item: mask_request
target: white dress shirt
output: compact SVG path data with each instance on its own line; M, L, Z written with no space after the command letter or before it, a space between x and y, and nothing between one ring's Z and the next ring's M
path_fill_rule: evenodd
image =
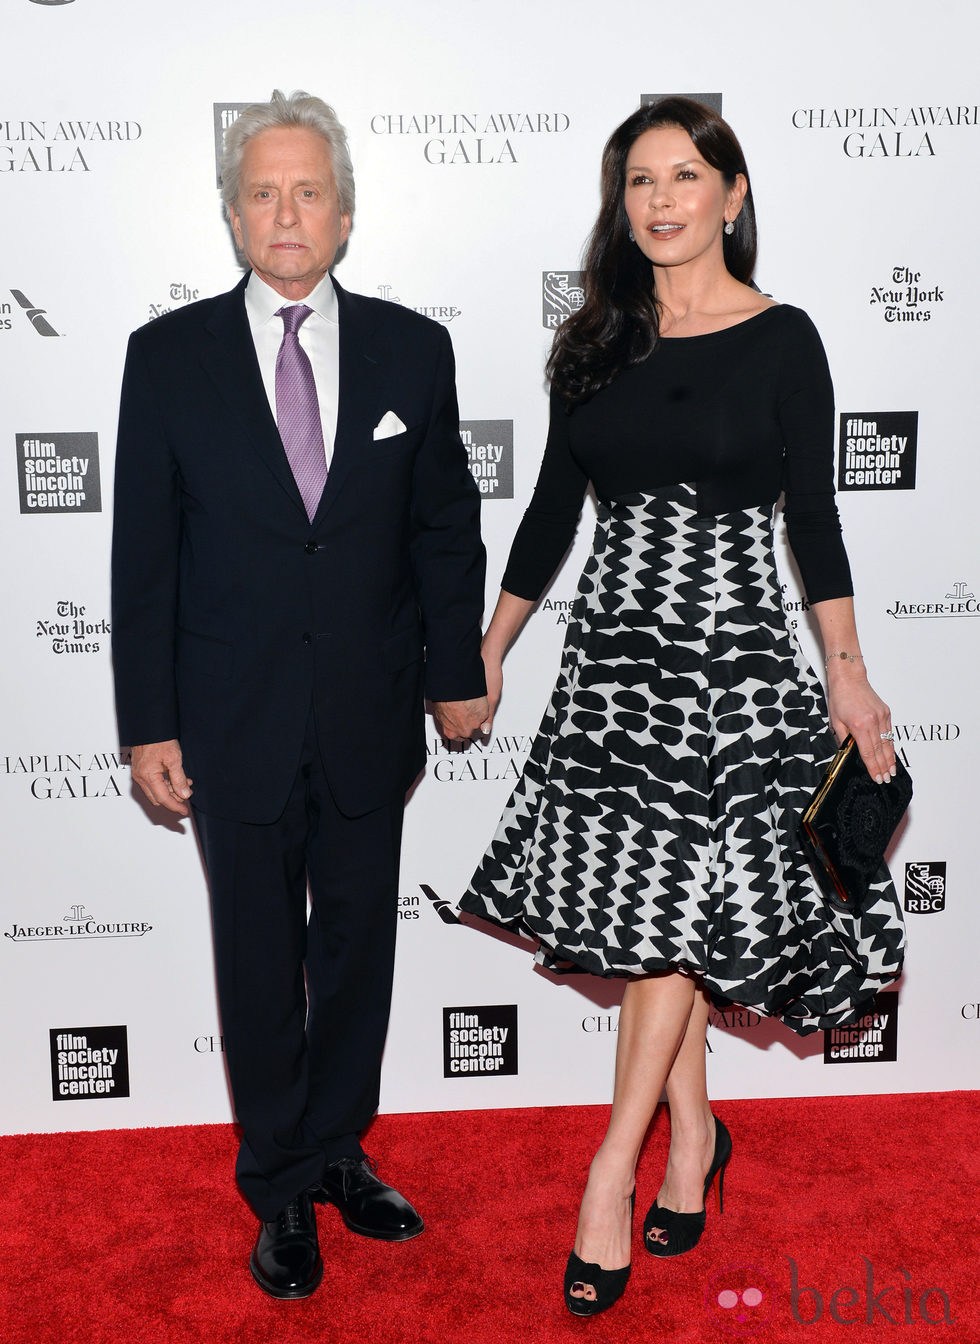
M337 297L328 273L305 299L293 301L285 298L252 271L245 292L245 309L255 347L263 383L274 418L276 418L275 366L283 335L283 321L275 314L282 307L302 302L312 310L299 329L299 342L311 361L319 406L326 463L329 470L335 440L339 397L339 317Z

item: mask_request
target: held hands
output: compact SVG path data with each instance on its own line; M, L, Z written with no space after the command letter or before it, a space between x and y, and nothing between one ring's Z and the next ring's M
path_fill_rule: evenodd
M141 745L132 747L131 770L133 778L153 805L161 806L178 815L186 816L190 813L186 801L192 794L192 781L186 777L182 764L182 755L179 741L175 740Z
M475 699L456 701L433 702L432 706L433 716L437 730L442 737L449 741L462 741L471 739L474 735L489 733L492 722L487 697L483 696Z
M892 731L890 708L877 696L868 682L864 669L856 664L837 664L832 662L828 670L828 703L832 729L840 742L848 733L852 735L869 774L880 784L896 775L894 742L882 739L881 735Z
M485 732L490 731L502 694L503 682L502 663L500 657L489 652L485 642L481 652L484 665L487 688L487 695L489 707L488 722Z

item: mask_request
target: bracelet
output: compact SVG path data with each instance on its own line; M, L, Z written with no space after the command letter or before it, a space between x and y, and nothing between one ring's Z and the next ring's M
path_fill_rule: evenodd
M858 659L863 659L863 655L859 653L855 654L851 654L845 651L829 653L825 658L825 671L829 666L830 662L834 659L838 658L853 663Z

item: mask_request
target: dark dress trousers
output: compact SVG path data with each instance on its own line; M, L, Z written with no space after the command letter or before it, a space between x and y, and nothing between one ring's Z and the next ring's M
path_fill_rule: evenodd
M479 499L459 438L452 349L445 329L405 308L337 289L340 327L338 421L328 480L312 523L308 519L266 396L245 312L245 279L232 291L176 311L133 333L124 373L116 463L113 545L113 653L120 738L127 745L180 740L211 889L219 996L232 1089L243 1134L238 1170L240 1186L259 1217L268 1218L319 1176L325 1161L360 1151L357 1136L375 1109L390 994L402 798L425 761L423 700L474 699L486 689L479 651L485 559L479 533ZM388 410L398 415L405 432L375 441L373 431ZM313 911L306 927L307 877Z

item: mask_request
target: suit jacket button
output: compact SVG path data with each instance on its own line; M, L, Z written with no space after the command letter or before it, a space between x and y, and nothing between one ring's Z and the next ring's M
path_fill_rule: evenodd
M303 643L310 645L314 642L314 638L313 634L307 632L302 635Z
M304 549L305 553L312 555L316 553L318 549L318 545L315 541L310 541L305 544Z

